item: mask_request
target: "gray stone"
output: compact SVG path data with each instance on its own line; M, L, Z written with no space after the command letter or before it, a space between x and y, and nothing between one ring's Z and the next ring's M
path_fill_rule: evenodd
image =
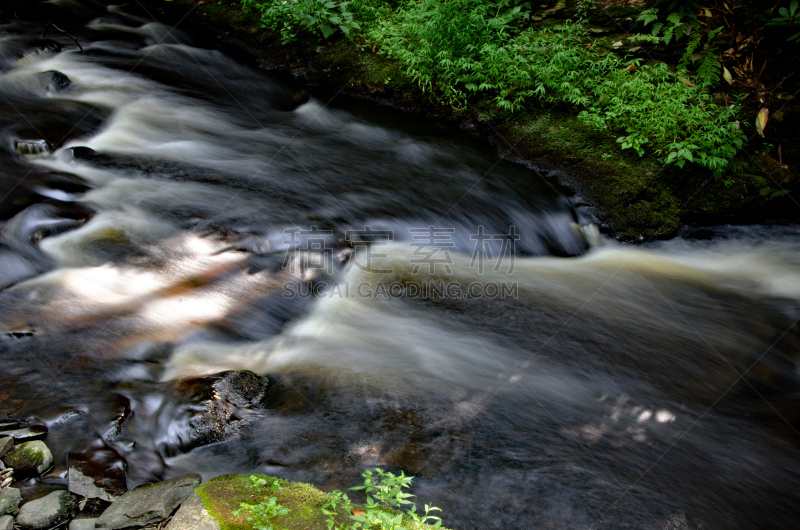
M51 493L44 497L23 504L17 517L17 524L23 528L33 530L48 529L69 519L74 512L75 502L75 497L65 490L59 490Z
M13 530L14 518L8 515L0 517L0 530Z
M45 438L48 432L46 427L38 425L33 425L27 427L21 426L5 428L0 434L5 437L12 437L16 443Z
M199 494L194 491L180 507L164 530L220 530L220 524L214 517L209 514Z
M0 459L13 447L14 443L14 439L8 435L4 437L0 438Z
M97 520L97 525L114 530L135 526L144 526L164 520L177 507L200 485L201 479L200 474L189 474L177 478L154 484L139 487L126 493L117 499Z
M16 445L4 456L3 461L7 466L13 468L15 476L23 476L40 475L49 469L52 465L53 461L53 457L51 452L44 442L37 440Z
M114 502L118 497L111 494L103 488L98 487L93 479L86 476L74 467L69 469L68 474L69 491L87 499L97 498L109 502Z
M3 488L0 492L0 516L7 515L15 515L19 510L19 505L21 501L21 495L19 490L15 488Z
M68 530L108 530L107 528L101 527L95 527L97 519L93 518L91 519L73 519L69 525Z

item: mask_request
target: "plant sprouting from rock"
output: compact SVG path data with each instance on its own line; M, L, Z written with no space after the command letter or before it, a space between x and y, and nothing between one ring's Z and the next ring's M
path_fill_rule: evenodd
M362 509L353 510L351 502L347 495L338 490L331 493L329 501L321 509L328 516L327 525L329 530L364 530L368 529L387 530L405 530L405 524L410 523L415 528L428 527L439 528L442 520L430 513L441 509L426 504L424 514L417 513L416 508L410 499L413 495L404 490L410 489L413 478L401 472L399 476L376 467L374 471L367 470L362 475L365 484L350 489L365 492L366 502ZM337 525L335 517L343 513L348 514L353 523ZM411 509L405 508L411 504Z
M291 510L279 504L276 496L272 496L257 504L244 503L240 503L240 508L232 513L234 516L247 515L246 521L253 523L253 530L274 530L274 525L270 522L273 518L287 515ZM256 475L250 475L250 481L255 494L260 493L267 485L267 480ZM269 489L272 491L279 491L283 488L276 482L273 482Z

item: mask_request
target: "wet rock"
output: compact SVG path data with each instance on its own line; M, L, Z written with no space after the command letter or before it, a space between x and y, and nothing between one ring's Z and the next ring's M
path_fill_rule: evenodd
M73 519L69 525L68 530L109 530L104 527L99 527L95 526L97 521L96 517L91 519Z
M10 427L6 429L0 427L0 434L4 437L12 437L16 443L42 439L47 436L48 430L45 426L39 425L34 425L26 426L18 425L20 426Z
M46 140L42 139L33 139L29 140L14 140L14 148L18 155L46 155L52 151Z
M20 476L27 476L40 475L46 471L52 466L53 458L51 451L42 441L37 440L35 441L27 442L14 446L6 455L3 459L5 465L14 469L15 475Z
M213 397L204 403L205 412L196 416L189 422L194 431L193 445L198 446L221 441L235 434L243 427L250 423L263 408L262 403L270 381L252 371L240 371L228 372L213 383Z
M220 524L216 519L209 514L199 494L195 492L191 494L178 510L175 515L167 525L165 530L220 530Z
M201 479L200 474L189 474L177 478L154 484L139 487L124 494L99 517L96 523L98 527L106 527L112 530L127 528L133 526L144 526L164 520L177 507L199 486Z
M0 517L0 530L13 530L14 522L14 518L7 515Z
M98 499L110 502L116 501L116 496L109 493L103 488L98 487L95 483L94 479L86 476L76 469L70 468L68 472L69 491L87 499Z
M80 451L71 451L68 455L69 469L68 473L69 487L70 491L87 499L98 499L108 502L112 502L128 491L125 472L125 461L116 451L101 440L97 441Z
M0 516L5 515L14 515L18 513L21 500L21 495L19 490L15 488L5 488L0 491Z
M41 73L40 75L40 79L44 88L46 89L48 93L53 94L61 92L70 87L72 83L68 76L67 76L61 72L53 70Z
M77 146L69 149L75 159L82 160L92 160L97 156L94 150L88 147L81 146Z
M62 490L53 492L46 496L23 504L17 517L17 524L26 529L38 530L39 529L47 529L59 524L69 519L74 513L76 498L66 491Z
M7 436L0 438L0 459L14 446L14 441L12 437Z

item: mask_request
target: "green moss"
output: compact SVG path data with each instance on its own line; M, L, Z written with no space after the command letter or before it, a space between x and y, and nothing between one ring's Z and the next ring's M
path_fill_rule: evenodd
M210 480L201 486L197 490L207 510L220 524L221 530L252 530L254 524L246 521L247 514L233 515L240 507L241 503L256 504L272 496L277 497L278 504L291 510L287 515L277 517L270 521L279 530L291 530L326 529L327 516L321 513L320 509L329 499L329 495L310 484L287 481L283 479L261 475L254 475L266 481L266 485L256 491L251 484L250 475L223 475ZM347 524L350 520L346 515L339 515L336 524ZM407 524L407 528L420 529L430 527Z
M607 132L592 128L565 111L549 110L545 111L529 111L521 116L523 119L501 127L505 136L519 154L534 161L543 160L545 167L565 169L584 194L599 210L598 214L607 230L622 239L637 240L671 236L680 226L680 203L673 190L665 184L664 170L657 162L648 157L642 158L631 152L620 152L614 136ZM551 160L558 160L557 164L547 163Z
M3 460L7 467L23 470L35 470L45 462L45 456L43 451L37 448L38 444L31 442L26 442L12 448L4 457Z

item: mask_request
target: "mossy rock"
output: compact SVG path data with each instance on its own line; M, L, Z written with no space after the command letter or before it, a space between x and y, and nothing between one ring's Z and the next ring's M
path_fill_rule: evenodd
M210 480L197 489L206 509L220 524L221 530L252 530L254 522L246 520L248 516L245 511L238 513L242 503L254 505L267 500L271 497L276 497L278 505L290 509L288 514L270 518L267 524L273 524L277 530L307 530L312 529L327 530L327 516L321 512L321 508L329 501L330 495L307 483L290 482L281 478L259 475L223 475ZM404 527L412 529L433 528L427 525L416 525L408 521L404 521ZM337 525L353 522L344 513L336 517ZM265 480L266 484L256 489L251 482L251 476Z
M30 441L14 446L3 458L4 464L8 467L13 468L16 476L26 476L41 475L51 467L53 462L53 457L49 448L41 441Z
M671 188L665 184L663 167L650 157L641 158L633 152L621 151L614 136L608 132L591 127L567 112L556 110L541 111L530 110L512 125L500 125L498 128L519 155L539 165L540 161L545 169L560 169L565 171L581 191L598 209L597 214L606 231L623 240L639 240L669 237L675 234L680 226L680 203ZM553 165L552 160L560 161Z

